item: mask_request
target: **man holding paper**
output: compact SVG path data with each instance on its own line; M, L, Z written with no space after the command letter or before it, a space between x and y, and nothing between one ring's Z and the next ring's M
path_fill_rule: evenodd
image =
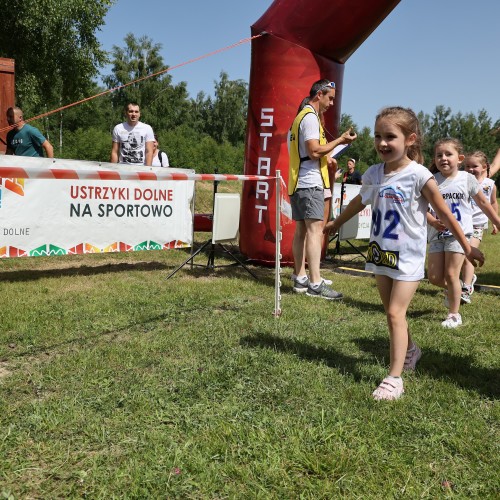
M288 188L292 209L292 217L296 224L292 248L294 259L294 283L293 290L298 293L305 293L309 296L335 300L341 299L343 295L327 286L320 276L320 262L323 237L324 189L330 187L328 168L329 162L333 161L331 154L335 147L344 144L350 144L356 139L356 135L350 128L337 139L327 142L320 116L333 105L335 97L335 83L325 79L314 83L310 89L309 102L297 115L292 125L290 137L290 158ZM304 253L309 267L309 277L307 277L304 260Z

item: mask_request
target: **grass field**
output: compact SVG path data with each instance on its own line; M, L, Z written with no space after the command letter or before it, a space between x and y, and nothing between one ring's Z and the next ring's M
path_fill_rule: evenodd
M282 499L293 498L500 498L499 399L500 392L499 295L475 292L472 304L463 307L464 326L456 331L442 330L439 324L446 314L439 291L423 281L410 308L409 320L412 333L424 353L416 373L405 377L406 395L397 402L375 402L369 396L388 368L388 339L385 319L373 278L334 273L337 262L325 264L324 273L347 298L339 304L291 294L289 268L283 272L282 317L274 318L273 269L252 267L260 278L257 282L241 268L221 268L210 274L202 268L184 269L167 281L164 276L186 257L185 251L2 260L0 264L1 317L0 348L0 498L264 498ZM500 237L487 236L483 246L488 261L478 272L478 284L500 285Z

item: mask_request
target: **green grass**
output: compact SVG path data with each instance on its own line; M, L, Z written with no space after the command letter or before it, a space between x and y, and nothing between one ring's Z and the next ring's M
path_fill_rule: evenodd
M330 272L336 265L327 264L324 272L346 296L343 303L329 303L291 294L288 269L283 273L282 318L274 318L273 270L253 267L261 280L255 281L242 268L222 268L211 274L200 268L184 269L167 281L164 276L185 258L185 251L6 260L0 262L1 323L0 344L0 498L143 498L499 498L499 404L500 392L498 294L475 293L472 304L463 307L464 327L448 332L439 327L445 313L438 290L422 282L410 309L409 318L413 336L425 352L416 373L405 377L406 396L395 402L375 402L369 396L388 368L388 339L385 318L373 279ZM483 247L489 261L478 273L480 283L499 284L500 237L486 237Z

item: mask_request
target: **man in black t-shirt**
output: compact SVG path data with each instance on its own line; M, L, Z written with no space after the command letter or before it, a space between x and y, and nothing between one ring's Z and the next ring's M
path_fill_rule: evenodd
M356 184L361 185L362 181L362 177L360 173L355 169L356 159L350 158L347 163L347 170L344 175L343 182L347 184Z

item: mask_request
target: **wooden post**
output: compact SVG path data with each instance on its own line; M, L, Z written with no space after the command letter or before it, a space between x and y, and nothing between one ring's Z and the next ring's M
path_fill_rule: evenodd
M0 129L9 126L6 117L6 112L8 108L15 105L15 63L14 59L0 58ZM0 132L0 154L5 153L6 149L6 139L7 131Z

